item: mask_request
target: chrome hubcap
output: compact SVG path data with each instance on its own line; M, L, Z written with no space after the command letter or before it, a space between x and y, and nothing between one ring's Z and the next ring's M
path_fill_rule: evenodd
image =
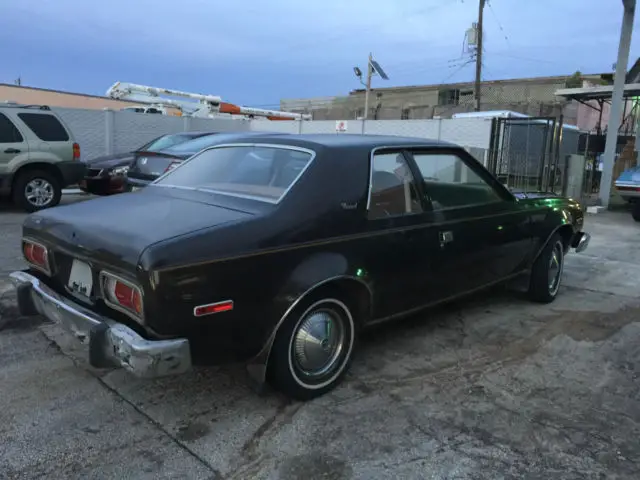
M25 188L25 196L28 202L37 207L41 207L46 205L51 202L54 196L54 188L49 182L43 179L37 178L28 183Z
M550 294L555 294L559 287L562 272L563 260L563 248L560 243L556 243L553 249L550 260L548 272L548 286Z
M343 349L346 336L345 325L342 317L332 310L328 309L311 311L300 323L299 327L294 336L291 353L293 362L297 370L308 376L321 376L333 370L339 362L340 355Z

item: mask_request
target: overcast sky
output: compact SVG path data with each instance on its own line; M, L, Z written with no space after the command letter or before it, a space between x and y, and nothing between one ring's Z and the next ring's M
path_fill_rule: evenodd
M374 86L410 85L472 80L474 73L473 64L459 68L465 31L477 17L477 0L150 0L4 0L0 9L0 83L12 83L20 75L24 85L103 95L112 82L123 81L218 95L228 101L256 106L274 106L283 98L340 95L360 86L351 68L357 64L364 70L369 50L392 78L388 83L376 78ZM491 0L485 12L485 80L567 74L580 70L585 73L610 72L615 61L623 8L621 0ZM632 44L630 64L640 55L640 32L636 32Z

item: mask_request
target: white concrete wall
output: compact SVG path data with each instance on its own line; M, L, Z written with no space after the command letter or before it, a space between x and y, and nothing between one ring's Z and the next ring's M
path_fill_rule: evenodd
M280 121L194 118L146 114L124 111L57 108L52 109L57 113L72 132L81 149L81 158L85 160L102 155L133 150L154 138L164 134L185 131L265 131L287 133L329 133L336 134L336 120L318 121ZM490 140L491 120L479 118L459 119L397 120L346 120L346 134L372 134L417 137L446 141L458 144L468 149L488 149Z
M392 120L346 120L347 131L343 133L352 134L372 134L416 137L447 141L469 148L489 149L491 130L491 120L482 118L463 118L459 119ZM251 124L251 130L270 130L289 133L336 133L336 120L299 121L283 121L273 122L262 120L253 120Z
M125 111L51 108L57 113L73 134L76 140L80 145L82 161L106 154L124 152L134 150L152 139L165 134L186 131L246 131L250 129L251 120L193 118L164 115L152 115Z

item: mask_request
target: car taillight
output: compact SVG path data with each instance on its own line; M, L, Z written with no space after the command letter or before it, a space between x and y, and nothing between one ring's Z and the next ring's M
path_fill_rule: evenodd
M115 275L105 272L100 272L101 284L104 301L109 306L113 308L135 316L141 318L143 314L143 308L142 293L139 287Z
M27 262L33 267L44 272L49 276L51 273L47 248L42 244L29 240L23 238L23 255Z
M180 163L181 162L172 162L164 171L163 173L166 173L176 168Z
M73 143L73 160L79 160L80 158L80 147L78 143Z

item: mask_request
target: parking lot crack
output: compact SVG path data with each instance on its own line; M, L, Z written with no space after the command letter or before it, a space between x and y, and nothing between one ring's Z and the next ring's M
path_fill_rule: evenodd
M97 380L100 385L120 400L128 405L158 430L171 440L172 443L192 457L211 472L210 480L219 479L223 478L222 474L212 465L205 459L182 442L162 425L133 402L128 399L117 390L104 381L97 373L87 369L82 365L72 356L65 353L55 341L48 338L42 331L41 333L53 348L59 353L70 360L78 368L86 371Z
M230 479L239 478L250 478L259 472L260 466L265 461L265 456L258 453L258 449L263 438L281 428L285 425L291 422L296 413L305 405L301 402L285 401L277 407L276 411L264 421L243 445L240 451L244 461L239 465L226 477Z
M111 392L111 393L130 406L138 413L146 419L153 426L168 437L176 446L184 451L209 470L212 474L211 480L216 479L222 479L223 477L219 471L205 459L182 442L162 425L133 402L128 399L117 390L109 385L101 378L91 373L104 388Z

